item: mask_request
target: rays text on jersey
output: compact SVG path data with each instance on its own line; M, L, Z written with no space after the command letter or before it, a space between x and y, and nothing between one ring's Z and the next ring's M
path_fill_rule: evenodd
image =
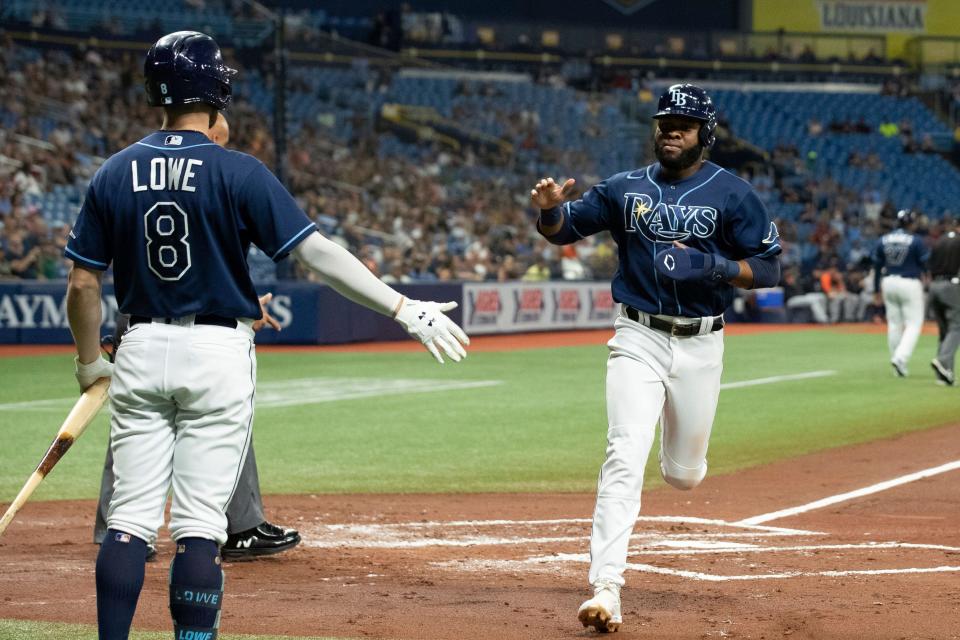
M195 192L197 187L189 182L196 177L194 170L204 163L199 159L154 157L149 164L149 180L145 183L140 183L140 171L137 160L131 161L131 175L133 192L151 191L178 191Z
M706 239L716 231L717 213L716 208L699 205L689 205L654 203L651 195L640 193L625 193L624 198L625 229L630 232L639 232L652 241L681 241L693 236Z

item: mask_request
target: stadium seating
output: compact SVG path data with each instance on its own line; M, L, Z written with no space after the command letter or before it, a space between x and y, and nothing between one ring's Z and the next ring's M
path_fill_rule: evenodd
M737 91L715 91L714 99L736 135L770 152L779 144L794 144L805 159L811 151L815 154L814 175L818 177L831 176L850 189L861 191L869 187L875 188L897 208L916 208L936 217L954 209L960 201L960 174L952 164L936 154L905 153L900 137L886 138L878 132L881 123L908 120L913 124L915 138L925 133L940 137L950 137L952 132L915 98L899 98L868 93ZM861 117L871 130L870 134L838 134L827 131L816 137L808 135L808 122L816 117L826 127L832 121L858 121ZM877 170L848 166L848 159L853 152L878 154L883 167Z

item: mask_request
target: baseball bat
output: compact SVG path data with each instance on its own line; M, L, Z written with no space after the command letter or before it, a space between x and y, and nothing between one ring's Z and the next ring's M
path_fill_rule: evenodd
M106 402L110 379L105 377L97 380L80 396L61 426L54 440L38 465L0 520L0 535L2 535L18 511L27 501L41 482L84 431Z

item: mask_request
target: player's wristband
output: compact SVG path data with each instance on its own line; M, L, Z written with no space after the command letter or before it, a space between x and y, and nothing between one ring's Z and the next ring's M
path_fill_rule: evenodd
M541 209L540 214L540 223L541 227L552 227L562 222L563 216L562 210L560 206L549 209Z
M737 261L729 260L717 254L712 254L714 264L706 273L706 279L713 282L729 281L737 277L740 273L740 267Z

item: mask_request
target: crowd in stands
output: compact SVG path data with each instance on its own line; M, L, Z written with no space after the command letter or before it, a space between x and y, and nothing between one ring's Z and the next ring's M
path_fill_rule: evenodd
M487 175L484 156L469 149L457 153L435 146L420 148L417 155L381 153L382 133L374 122L357 118L352 139L346 145L332 138L323 126L307 123L288 144L289 186L308 215L317 222L323 232L357 253L371 270L389 280L404 282L443 280L541 280L556 276L609 278L615 268L614 246L603 237L564 251L545 242L533 228L534 213L527 206L527 190L537 177L531 168L519 163L516 174ZM95 51L38 51L25 49L8 40L0 53L0 116L9 120L0 152L0 247L0 278L62 278L69 265L58 256L68 230L66 224L48 225L42 207L28 204L27 194L48 192L57 185L81 184L97 167L90 158L107 156L149 133L159 124L159 112L146 106L137 72L139 61L126 54L108 58ZM273 137L267 119L243 102L241 81L237 99L227 115L231 123L231 147L249 152L272 166L274 159ZM506 132L521 145L537 152L541 145L532 132L537 126L533 114L500 114L509 125ZM310 277L287 260L279 277ZM69 115L61 118L33 116L58 107ZM574 150L567 159L571 166L583 165L583 158Z
M881 123L876 129L866 122L865 117L860 117L856 121L840 119L830 121L826 126L817 118L812 118L807 125L808 136L817 137L824 135L825 131L833 135L857 134L864 135L878 133L885 138L899 138L905 153L938 153L932 134L924 133L918 141L914 133L913 124L910 120L905 118L896 123L888 119ZM876 170L882 168L879 158L876 153L862 154L858 152L852 152L848 161L851 166L859 166Z
M468 148L458 151L438 146L401 145L403 152L384 152L385 133L375 120L358 114L349 141L333 138L323 125L307 122L288 143L288 184L303 208L325 234L353 250L371 270L387 282L609 279L616 268L616 247L606 233L568 247L550 246L536 232L527 194L538 176L536 165ZM4 124L0 150L0 279L63 279L69 265L60 255L69 231L68 223L53 220L30 198L63 186L82 187L102 159L157 128L160 113L146 106L139 77L139 57L127 53L107 54L93 50L34 50L5 39L0 48L0 117ZM874 188L856 194L831 179L814 178L813 161L789 144L781 144L765 162L741 168L741 173L771 205L781 202L802 204L800 217L776 219L783 242L783 282L788 308L817 321L859 320L874 312L870 254L878 236L891 228L896 213ZM578 184L588 186L603 177L590 173L587 155L543 142L536 113L499 114L507 123L506 134L519 147L577 169ZM268 119L244 101L242 79L228 117L231 123L231 147L245 151L274 166L274 141ZM931 244L953 221L950 216L923 220L920 230ZM810 123L810 135L832 135L823 129L858 130L854 123ZM283 262L277 277L310 278L291 261ZM899 122L896 135L908 135L909 123ZM849 162L877 162L868 155ZM475 113L460 113L461 118L480 117Z

